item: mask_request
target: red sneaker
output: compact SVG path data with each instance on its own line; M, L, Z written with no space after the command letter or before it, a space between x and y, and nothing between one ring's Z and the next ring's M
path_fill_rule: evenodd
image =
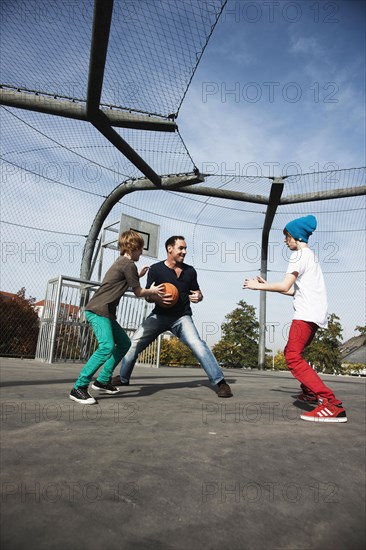
M347 422L347 418L345 409L343 408L341 404L337 405L330 403L327 399L323 398L319 398L319 405L313 410L309 412L301 414L300 418L303 420L317 422L338 423L342 423Z

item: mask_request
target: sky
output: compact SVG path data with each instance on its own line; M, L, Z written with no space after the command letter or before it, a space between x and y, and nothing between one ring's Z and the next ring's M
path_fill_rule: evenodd
M179 127L190 152L203 172L207 166L216 174L232 172L243 175L271 176L364 166L365 162L365 7L363 2L234 2L229 2L217 26L187 95L178 119ZM345 338L353 336L355 317L362 326L365 318L364 297L364 277L351 273L348 277L350 285L342 296L336 290L341 276L326 275L330 311L340 315ZM285 343L287 322L292 318L292 299L267 293L267 322L276 324L275 347L280 349ZM234 296L258 307L258 293L238 290L245 276L254 276L244 272L233 275L228 283L231 294L212 304L212 318L218 319L215 310L235 307ZM343 242L340 233L332 237L338 261L343 261L353 246ZM278 272L269 274L268 280L279 280L287 269L286 256L282 253L274 267ZM332 245L319 242L314 235L309 244L319 243L313 248L325 262ZM361 257L357 268L365 269L364 235L357 233ZM221 284L207 277L207 296L215 296ZM239 232L236 237L230 236L226 248L233 250L242 236ZM357 213L360 226L365 228L365 210ZM270 241L282 242L281 232L271 233ZM340 220L341 214L334 214L345 229L353 218ZM346 312L358 308L358 316L347 319ZM357 205L365 207L364 198L357 198ZM298 215L306 215L308 206L304 205ZM250 239L246 238L240 247L243 252ZM322 265L325 272L335 268L329 265ZM309 207L315 211L322 210L316 204ZM224 239L217 242L222 252ZM355 285L359 287L357 294L352 294ZM324 200L323 209L329 209Z
M198 157L201 164L212 162L221 167L233 168L238 161L242 165L256 161L262 167L262 175L272 175L263 163L278 162L276 172L281 174L288 163L297 162L303 173L327 168L330 163L340 167L354 167L364 160L365 144L364 120L365 66L365 7L363 2L354 1L340 2L247 2L233 1L228 3L211 39L189 91L180 114L179 126L194 158ZM203 123L197 125L196 118Z
M365 167L365 6L363 1L255 1L229 0L204 52L181 107L177 121L180 133L197 167L204 173L211 172L225 185L263 195L263 177ZM2 274L1 290L16 292L23 284L30 295L42 300L48 279L61 273L78 276L81 252L91 221L101 202L98 161L108 168L111 189L128 174L134 173L127 161L105 144L87 124L74 121L66 128L57 117L34 117L32 113L13 109L3 112L3 157L28 168L24 172L5 162L2 168L4 206L1 217L14 225L3 225ZM163 241L178 230L187 237L188 251L187 261L196 267L204 298L203 303L193 306L195 322L202 335L211 346L221 337L221 324L242 298L258 310L259 294L241 289L244 277L257 275L260 263L259 246L265 209L263 205L229 202L170 194L167 198L155 193L129 195L110 215L109 222L118 221L123 212L161 225L160 258L164 255ZM365 323L365 197L358 197L341 203L323 201L310 206L318 218L319 229L310 242L322 263L328 289L330 311L340 316L345 339L354 335L354 327ZM76 95L84 88L87 76L88 42L86 33L69 44L68 57L55 53L59 62L43 73L44 40L49 30L40 15L16 13L9 8L2 15L3 26L19 20L30 30L36 22L38 40L19 56L5 40L1 46L19 65L19 73L24 81L57 82L66 95L73 81ZM268 280L278 280L286 270L288 258L283 246L282 228L289 219L310 213L306 204L279 209L270 237L272 255ZM292 299L271 294L267 298L268 348L283 348L292 314ZM153 136L145 148L146 159L162 174L169 163L169 151L163 137ZM111 47L116 48L123 37L120 28L111 38ZM134 15L142 14L145 2L123 4L134 8ZM74 152L63 149L63 161L59 161L59 143L67 144ZM113 252L105 254L104 270L113 259ZM131 79L128 87L132 97L138 88ZM78 30L78 17L71 20L71 28ZM41 166L41 179L30 172ZM55 181L68 183L71 187L55 186ZM211 0L202 0L210 11ZM139 265L154 261L146 257ZM156 1L160 9L167 5ZM96 195L83 194L84 189ZM244 179L255 175L257 180ZM33 232L32 227L45 229ZM89 162L83 165L83 155Z

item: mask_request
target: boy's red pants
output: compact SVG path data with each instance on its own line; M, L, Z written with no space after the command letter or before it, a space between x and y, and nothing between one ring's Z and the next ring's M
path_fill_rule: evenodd
M288 341L284 350L284 354L287 365L291 372L300 382L304 391L313 392L318 397L324 397L334 404L341 403L335 396L333 392L324 384L318 375L306 361L302 357L305 347L309 345L312 341L319 326L314 323L298 320L293 320L290 328Z

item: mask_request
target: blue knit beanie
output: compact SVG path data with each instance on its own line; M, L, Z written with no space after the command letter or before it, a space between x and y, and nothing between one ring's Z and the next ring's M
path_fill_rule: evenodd
M309 215L305 217L298 218L288 223L285 227L285 229L295 240L307 243L310 236L315 230L317 226L317 220L313 215Z

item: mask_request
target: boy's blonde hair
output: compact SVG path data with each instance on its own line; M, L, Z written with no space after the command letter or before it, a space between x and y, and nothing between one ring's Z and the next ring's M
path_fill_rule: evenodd
M144 247L144 240L139 233L133 230L129 230L122 233L119 238L119 246L121 255L132 252L132 251L140 249Z

